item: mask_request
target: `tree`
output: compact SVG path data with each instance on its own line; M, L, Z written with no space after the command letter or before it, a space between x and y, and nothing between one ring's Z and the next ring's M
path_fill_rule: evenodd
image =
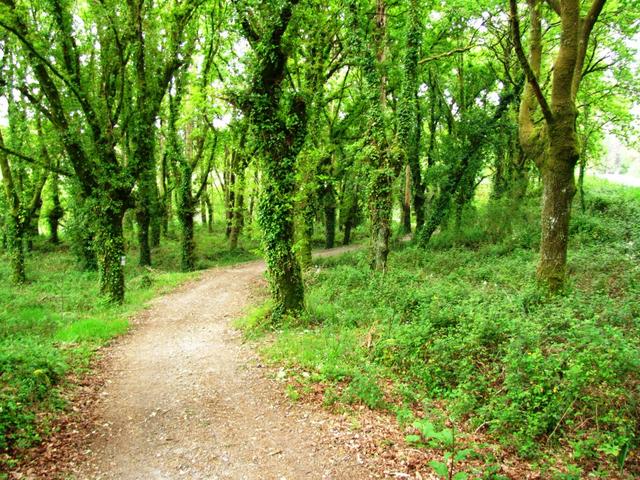
M548 4L560 18L560 40L553 66L551 93L551 102L548 101L539 80L543 53L541 19L542 0L529 0L530 20L530 54L528 59L522 45L519 19L516 0L510 0L510 17L515 49L528 83L522 99L519 118L520 140L524 150L536 160L542 176L543 194L540 258L537 269L538 280L552 291L559 291L565 282L571 205L575 192L574 169L580 157L580 150L576 124L577 114L576 99L582 79L591 32L605 4L605 0L593 0L586 15L581 15L580 0L549 0ZM536 126L533 116L539 106L544 121L541 126Z
M150 116L137 118L143 112L131 106L129 96L134 89L128 70L130 53L135 51L137 71L139 75L141 63L150 52L146 52L144 43L153 33L142 34L141 28L150 24L141 18L142 2L127 2L127 15L118 15L119 5L91 2L86 9L74 10L74 3L61 0L32 3L19 0L3 0L0 6L0 26L19 42L30 69L17 87L25 98L54 126L74 171L83 208L91 212L94 224L101 293L112 301L120 303L124 298L124 245L122 221L125 211L132 206L132 189L149 169L150 156L145 141L152 132L148 131ZM155 73L166 86L176 63L186 56L183 32L199 3L175 4L169 14L172 20L168 25L166 52L171 59ZM124 135L139 132L130 158L121 154ZM151 111L157 105L157 96L148 99ZM144 107L145 93L140 93L138 107ZM149 16L158 14L150 11Z
M254 58L249 67L249 88L240 96L239 104L250 122L252 131L256 137L256 153L260 161L263 182L258 217L262 232L269 278L273 301L273 318L278 319L284 315L299 313L304 307L304 292L300 266L292 248L294 233L293 211L295 188L296 158L303 144L306 127L306 103L302 96L294 94L285 95L284 81L289 53L285 39L298 0L286 0L278 5L257 5L250 16L247 10L239 12L242 30L253 51Z

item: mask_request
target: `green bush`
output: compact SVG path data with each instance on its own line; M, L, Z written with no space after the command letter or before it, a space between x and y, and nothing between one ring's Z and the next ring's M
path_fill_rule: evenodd
M45 400L55 401L60 399L52 389L60 380L68 368L63 355L58 349L28 337L23 337L18 340L8 340L0 341L0 451L6 450L10 447L26 447L39 438L34 422L37 404Z

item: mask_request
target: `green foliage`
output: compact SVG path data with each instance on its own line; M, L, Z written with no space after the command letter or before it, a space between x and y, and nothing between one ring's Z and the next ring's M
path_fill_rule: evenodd
M299 325L287 326L264 351L267 356L294 371L304 371L307 379L337 385L327 390L334 401L359 401L371 406L388 406L388 398L409 404L422 403L426 409L432 400L438 400L452 417L472 428L484 428L506 445L514 445L522 456L536 456L541 452L570 448L575 461L585 466L595 459L612 467L623 466L630 450L638 446L638 399L640 395L640 326L637 218L640 201L638 189L594 188L589 198L589 217L577 216L573 224L572 284L563 296L547 297L531 280L535 266L537 242L521 232L536 228L527 221L513 221L513 235L500 241L490 235L493 225L463 227L457 238L446 230L434 238L434 248L424 252L411 245L392 255L394 267L383 276L371 276L363 252L322 260L307 275L308 314ZM394 388L379 389L390 378ZM523 213L523 220L536 215L534 211ZM478 237L471 244L469 231ZM481 211L480 218L494 210Z
M432 460L429 464L437 475L441 478L447 480L466 480L470 478L468 473L464 471L456 471L457 467L457 463L464 461L471 455L475 453L473 449L460 449L457 437L455 427L438 429L434 423L427 419L421 419L414 422L413 427L418 431L419 435L409 435L404 439L409 443L424 447L428 446L432 448L444 450L444 461Z

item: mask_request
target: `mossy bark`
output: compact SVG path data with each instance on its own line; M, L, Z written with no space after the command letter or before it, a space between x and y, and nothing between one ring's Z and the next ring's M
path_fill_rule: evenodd
M110 205L99 209L96 213L96 228L95 247L97 252L100 294L110 302L120 304L124 302L125 285L124 266L125 253L122 223L124 214L124 208L116 205Z
M265 171L265 177L270 179L264 187L259 204L258 220L263 232L268 273L274 305L274 315L276 319L288 314L297 314L303 309L304 293L300 266L293 251L294 226L293 217L293 209L291 199L294 195L295 187L293 168L294 159L288 158L281 161L279 165L267 165ZM279 167L289 165L288 170Z
M408 164L405 169L404 187L402 194L401 210L402 212L401 221L403 228L403 234L411 234L411 171Z
M208 233L212 233L213 231L214 213L212 204L209 192L205 192L204 197L205 206L207 210L207 219L208 217L207 225L207 229Z
M64 215L64 211L61 205L59 191L59 183L57 174L53 174L51 178L51 197L52 207L47 214L47 222L50 234L49 240L52 244L56 245L60 242L59 237L59 224Z
M312 261L312 239L314 231L314 227L316 214L314 206L308 195L305 201L309 202L302 206L301 223L301 230L300 240L298 243L298 253L301 265L305 268L311 265Z
M306 104L302 96L295 96L281 106L282 87L288 55L283 43L283 38L298 0L281 2L265 19L266 30L260 36L253 30L247 16L241 22L246 36L250 39L259 58L251 74L252 78L243 108L250 119L256 138L257 152L261 160L263 185L259 205L258 221L262 231L268 274L273 302L273 319L277 321L285 315L297 315L304 309L304 291L300 266L293 251L294 227L294 203L296 168L296 158L302 146L306 131Z
M20 214L15 214L11 211L6 218L6 230L7 248L9 257L11 272L11 281L16 284L21 284L26 281L25 264L24 229L21 223Z
M182 271L193 271L195 268L195 249L194 226L194 216L195 212L191 186L191 177L193 172L189 163L185 158L179 163L180 181L178 192L178 203L177 210L180 227L181 257L181 267Z
M244 171L238 171L235 187L234 203L232 212L231 227L229 237L230 250L235 250L238 246L239 237L244 224L244 187L245 183L244 176Z
M371 227L372 256L371 261L373 269L379 271L386 271L388 256L390 250L389 243L391 232L392 192L392 187L395 176L392 170L386 169L376 169L370 176L369 212L370 216Z
M329 249L335 247L336 223L336 205L335 190L332 184L329 182L324 192L323 198L325 222L325 248Z
M585 58L591 32L605 4L605 0L593 0L585 16L581 16L581 8L579 0L568 0L550 5L560 17L561 30L559 47L554 61L550 103L546 98L539 81L541 58L543 52L541 30L541 0L529 0L531 26L529 35L531 48L529 61L525 55L521 41L517 1L510 0L511 25L516 53L529 82L521 103L519 119L520 138L523 149L538 162L544 187L542 212L540 258L537 270L538 281L553 292L561 290L565 281L571 205L575 192L574 170L580 156L576 125L577 112L576 99L582 78ZM535 127L533 115L538 106L542 114L545 128Z

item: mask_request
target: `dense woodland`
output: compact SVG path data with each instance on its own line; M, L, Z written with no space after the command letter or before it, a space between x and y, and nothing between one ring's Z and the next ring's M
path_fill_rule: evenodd
M276 0L270 1L0 0L0 161L1 173L0 444L2 466L15 466L23 450L48 434L42 413L62 409L68 373L85 370L97 346L126 329L125 317L149 298L206 267L264 257L271 299L241 323L249 339L274 335L263 354L293 372L287 388L294 400L319 383L326 406L361 404L391 412L411 431L406 442L441 452L447 467L431 466L443 478L507 478L482 447L460 456L446 440L452 425L462 433L480 434L547 478L632 478L640 472L640 189L614 186L588 176L604 157L604 137L614 135L631 148L638 147L637 110L640 93L638 57L640 8L635 0L440 0ZM362 243L360 251L334 259L312 260L312 249Z

